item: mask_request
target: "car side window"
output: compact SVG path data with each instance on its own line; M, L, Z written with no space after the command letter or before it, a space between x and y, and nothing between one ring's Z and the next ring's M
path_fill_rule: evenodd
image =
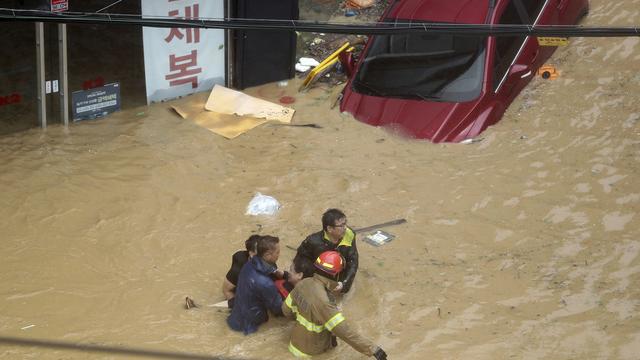
M493 89L496 91L504 79L513 61L517 55L520 48L526 38L525 36L496 36L496 43L495 56L493 68ZM499 24L504 25L523 25L524 22L518 11L515 2L521 0L513 0L510 1L500 18Z
M545 2L544 0L520 0L524 6L528 15L529 20L529 24L533 24L538 16Z

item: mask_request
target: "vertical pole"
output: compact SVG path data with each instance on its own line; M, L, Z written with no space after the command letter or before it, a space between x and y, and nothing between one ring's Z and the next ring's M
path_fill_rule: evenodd
M233 55L235 46L234 42L233 42L234 30L229 29L225 29L225 66L225 87L232 87L234 80L233 76L234 68L233 70L234 59ZM232 1L228 0L225 3L224 14L225 12L225 19L229 20L228 19L232 18L234 10L233 6Z
M43 128L47 128L46 99L45 76L45 60L44 37L44 27L43 22L35 22L36 38L37 71L37 96L38 118L40 126Z
M60 85L59 89L60 109L60 118L64 126L68 126L69 120L69 111L68 106L69 102L68 89L68 73L67 50L67 28L66 24L58 24L58 30L59 62L59 71Z

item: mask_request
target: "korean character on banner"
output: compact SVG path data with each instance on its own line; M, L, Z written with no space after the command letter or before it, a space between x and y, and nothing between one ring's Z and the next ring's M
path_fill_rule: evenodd
M195 19L199 18L199 4L195 4L192 6L186 6L184 9L184 17L180 17L179 10L173 10L169 11L168 15L174 17L186 19ZM200 28L186 28L182 30L186 33L186 43L200 43ZM164 39L167 43L171 42L175 38L182 40L184 37L184 35L180 28L171 28L169 35Z
M192 50L190 54L182 56L170 55L169 60L170 74L166 75L164 79L168 80L171 87L191 83L193 89L198 87L198 74L202 72L202 68L197 66L197 50Z

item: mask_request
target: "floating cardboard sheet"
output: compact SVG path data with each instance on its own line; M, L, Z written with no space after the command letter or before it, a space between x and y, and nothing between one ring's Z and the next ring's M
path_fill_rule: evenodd
M209 111L203 111L194 118L192 120L197 124L206 128L215 133L223 136L229 139L235 138L243 133L269 121L269 120L250 117L227 114L223 114Z
M197 94L189 95L177 100L171 101L171 108L183 118L192 120L200 113L205 111L204 107L207 97L207 93L195 93Z
M295 110L288 108L260 99L245 94L219 85L215 85L205 105L205 109L211 111L224 114L233 114L262 119L279 121L285 123L290 123Z
M294 110L229 89L216 85L210 94L208 100L201 94L192 95L176 101L170 106L183 118L189 120L215 133L230 139L234 138L249 130L269 121L274 120L290 124ZM207 111L207 105L211 104L212 111Z

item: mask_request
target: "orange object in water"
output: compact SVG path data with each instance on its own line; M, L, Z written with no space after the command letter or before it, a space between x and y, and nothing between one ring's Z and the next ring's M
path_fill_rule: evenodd
M537 73L544 79L554 80L555 79L559 76L559 73L556 68L552 65L542 65L544 66L540 67Z
M295 97L289 96L282 96L279 100L280 103L285 104L291 104L295 102L296 101Z

